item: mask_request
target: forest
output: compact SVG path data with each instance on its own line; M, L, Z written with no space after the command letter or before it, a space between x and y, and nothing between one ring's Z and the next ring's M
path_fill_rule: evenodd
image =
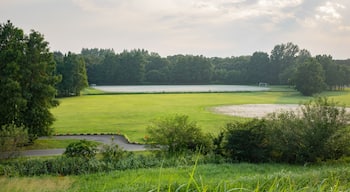
M132 85L177 84L231 84L258 85L261 81L270 85L288 85L293 86L305 95L311 95L326 90L340 90L350 83L350 59L346 60L334 60L331 55L320 55L312 56L308 50L299 48L299 46L289 42L289 43L276 45L269 54L265 52L255 52L251 55L235 57L225 57L227 58L213 57L209 58L201 55L174 55L165 57L161 57L158 53L150 52L143 49L125 50L120 53L115 53L113 49L101 49L95 48L91 49L83 48L80 54L69 53L65 55L59 52L55 52L54 57L57 64L57 73L63 77L62 82L57 86L60 96L79 95L79 91L88 84L101 85ZM304 91L305 87L314 89Z

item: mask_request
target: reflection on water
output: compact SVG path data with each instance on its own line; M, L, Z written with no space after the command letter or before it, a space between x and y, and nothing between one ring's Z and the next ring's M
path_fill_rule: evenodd
M270 89L267 87L250 86L236 85L136 85L134 86L92 86L96 89L101 90L105 92L122 93L163 93L161 92L168 93L173 93L180 92L178 93L187 92L231 92L254 91L266 91Z

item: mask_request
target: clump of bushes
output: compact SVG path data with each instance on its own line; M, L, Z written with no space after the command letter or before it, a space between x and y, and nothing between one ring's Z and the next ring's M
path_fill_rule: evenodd
M79 140L81 141L74 142L69 144L66 149L64 153L67 157L80 157L88 159L94 158L96 155L97 150L97 146L96 144L86 140Z
M159 148L168 155L177 155L182 154L188 152L195 152L207 153L212 150L212 145L211 138L203 133L201 128L197 124L195 121L191 121L187 115L174 114L176 115L164 117L166 118L157 119L153 120L149 126L148 125L147 131L149 136L148 141L151 144L155 144L154 147L162 146Z
M349 119L344 107L338 107L336 102L331 101L326 98L319 97L300 106L300 113L290 111L286 111L279 114L274 113L269 115L263 119L254 119L250 121L231 123L227 124L225 129L221 138L216 138L216 146L222 146L221 150L217 150L223 155L237 161L260 162L265 162L270 161L274 162L295 163L304 163L338 159L342 157L350 154L350 131L347 123Z
M16 124L7 124L9 125L4 125L0 127L0 159L7 159L12 158L18 155L21 147L26 144L27 144L29 140L28 137L28 131L24 127L15 125Z

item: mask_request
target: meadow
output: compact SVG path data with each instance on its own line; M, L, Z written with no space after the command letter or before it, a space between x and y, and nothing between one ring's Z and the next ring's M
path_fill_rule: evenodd
M103 92L92 90L85 91L89 95L60 99L60 105L52 110L56 120L53 126L57 134L103 133L116 133L125 135L132 141L143 142L146 135L146 128L152 119L159 118L176 113L188 115L192 121L196 121L203 130L215 134L228 122L240 120L244 118L216 114L211 111L211 107L227 105L252 104L265 104L269 103L276 104L298 104L307 100L311 99L311 97L304 97L294 90L286 88L277 87L267 92L248 92L226 93L207 93L169 94L103 94ZM327 92L322 95L328 96L343 104L350 105L350 95L348 91L341 91L337 92Z

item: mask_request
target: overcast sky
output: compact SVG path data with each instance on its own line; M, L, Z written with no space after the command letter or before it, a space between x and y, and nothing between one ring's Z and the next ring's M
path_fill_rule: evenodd
M163 56L178 54L188 54L223 57L249 55L256 51L270 52L276 44L291 42L310 51L312 55L323 54L330 54L336 59L345 59L350 58L350 0L344 0L190 0L0 0L0 22L5 23L8 19L18 27L24 29L26 33L33 29L43 34L49 43L52 51L73 52L79 53L82 48L113 48L117 53L125 49L143 48L151 52L156 52Z

